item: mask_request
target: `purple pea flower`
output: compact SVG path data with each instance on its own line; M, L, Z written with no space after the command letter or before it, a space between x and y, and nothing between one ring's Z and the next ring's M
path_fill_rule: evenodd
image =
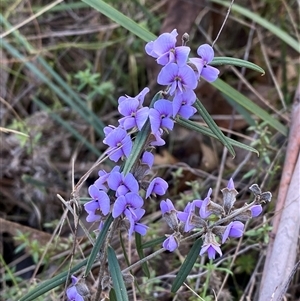
M195 89L197 86L197 78L192 68L188 65L184 65L180 66L174 63L170 63L162 68L158 76L157 80L158 84L170 86L169 91L170 95L172 95L176 92L178 93L187 90Z
M139 102L139 107L141 108L143 104L144 100L146 94L150 91L148 87L145 87L137 96L133 97L127 96L123 96L119 97L118 102L119 106L123 101L132 100L138 100Z
M157 39L146 44L145 49L147 54L157 59L157 63L161 65L166 65L169 63L177 63L178 65L182 65L186 63L188 56L190 52L190 48L186 46L181 46L175 47L176 43L176 38L178 35L176 28L170 33L164 33L157 38Z
M252 217L256 217L260 215L262 211L262 206L260 205L254 205L250 208Z
M208 210L208 206L210 201L210 196L212 193L212 189L210 188L205 199L203 201L202 205L201 205L199 213L201 218L205 219L209 217L212 213L212 212Z
M115 172L111 172L109 177L108 177L107 181L109 188L115 191L116 191L116 196L119 197L120 195L124 195L130 192L138 193L139 189L139 185L132 173L128 173L125 177L124 174L117 171Z
M88 215L86 219L87 222L93 222L101 220L101 217L106 215L109 213L110 207L110 200L106 192L104 191L99 190L96 185L91 185L89 188L89 193L92 198L93 198L91 201L84 204L84 208ZM95 214L98 210L100 211L100 215Z
M153 165L154 161L154 156L151 152L145 151L142 156L141 161L144 164L148 165L149 169L151 169Z
M155 177L150 183L147 189L146 194L146 198L147 198L152 194L156 195L156 194L160 195L164 195L165 194L168 187L168 183L166 181L159 177Z
M157 133L160 128L172 130L174 125L174 121L170 118L172 114L172 102L168 100L162 99L155 101L154 108L151 108L149 113L149 117L151 128L152 133Z
M220 248L220 244L218 243L217 242L214 235L211 231L208 231L205 235L205 237L204 242L200 251L200 255L202 256L206 251L209 259L215 259L216 253L216 252L220 254L220 256L222 256L222 252Z
M191 223L192 218L195 214L195 207L199 207L201 206L201 202L204 202L200 200L194 200L193 202L189 202L186 206L183 212L181 211L180 210L177 214L177 216L180 221L185 223L184 230L185 232L189 232L190 231L196 227L197 226Z
M171 200L167 199L162 201L161 200L160 206L163 216L163 217L167 223L170 227L172 229L175 231L178 231L178 222L177 211L174 206Z
M129 233L129 237L131 237L134 231L135 232L136 232L143 236L146 234L147 230L149 227L141 223L139 223L139 221L145 213L145 210L140 208L134 210L135 216L131 215L129 219L130 225L128 235Z
M150 145L153 146L160 146L165 145L165 141L160 137L163 135L163 131L160 127L159 129L156 133L152 133L152 135L154 139L152 141L151 139Z
M117 162L120 158L124 157L122 156L128 157L131 152L132 146L132 142L130 136L128 136L126 131L124 129L118 128L114 128L116 129L111 130L103 141L103 143L104 143L110 146L109 147L106 152L111 160L115 162Z
M164 249L169 250L167 251L173 252L177 247L178 249L178 243L176 239L174 234L170 235L166 240L165 239L162 245Z
M242 222L238 221L234 221L230 223L229 223L226 228L223 234L222 240L222 244L226 241L228 237L233 237L238 238L242 236L243 235L244 225Z
M138 99L126 99L119 104L118 109L120 113L124 116L123 118L119 119L119 124L126 130L128 130L135 127L139 130L141 130L146 121L147 121L149 113L149 109L148 107L144 107L140 108L140 104Z
M176 93L172 103L173 115L173 119L177 114L184 118L188 119L192 116L194 115L197 110L192 106L196 100L196 95L193 90L187 90L182 93Z
M119 216L123 213L130 220L136 221L137 220L137 216L135 212L136 209L140 209L143 205L144 201L143 200L137 193L130 192L125 195L122 195L117 198L115 202L113 207L112 214L113 218L117 218Z
M108 191L106 190L108 190L105 184L106 183L108 178L112 172L118 171L120 170L120 166L115 166L109 173L104 170L100 170L98 173L99 177L95 182L94 185L100 190Z
M68 288L66 293L69 301L84 301L84 298L79 294L75 285L77 284L78 280L75 276L72 275L71 277L72 283L72 287Z
M209 65L208 64L213 60L214 56L214 52L213 48L209 45L207 44L203 44L205 45L202 45L198 48L197 53L201 58L190 58L190 62L196 66L197 70L197 76L199 80L200 76L202 76L206 81L211 82L215 81L217 78L219 74L219 70L216 68Z

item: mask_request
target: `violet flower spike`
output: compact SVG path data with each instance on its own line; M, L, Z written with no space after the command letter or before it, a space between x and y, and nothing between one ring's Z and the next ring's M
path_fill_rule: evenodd
M178 65L174 63L170 63L162 68L162 69L158 75L157 82L162 85L166 85L170 87L168 92L172 95L176 92L177 93L181 93L187 90L193 90L196 88L198 83L195 73L191 67L187 65L178 66Z
M215 81L218 77L219 73L218 69L209 65L208 64L213 60L214 56L214 52L213 48L209 45L207 44L203 44L198 48L197 53L201 58L190 58L190 62L196 66L197 70L197 76L199 80L200 76L202 76L206 81L211 82Z
M104 143L110 146L107 150L106 152L109 157L112 161L116 162L121 158L125 156L126 158L130 155L132 147L132 142L130 137L125 130L120 128L116 128L109 133L103 141L103 143Z
M227 226L223 234L222 240L222 244L226 241L228 237L232 237L237 238L241 237L243 234L244 229L244 225L242 222L238 221L234 221L227 225Z
M88 190L89 194L92 198L93 199L92 201L85 204L86 211L87 209L88 211L89 205L88 204L94 201L97 201L99 209L103 214L103 215L107 215L109 213L110 209L110 200L106 192L104 191L99 190L96 185L91 185Z

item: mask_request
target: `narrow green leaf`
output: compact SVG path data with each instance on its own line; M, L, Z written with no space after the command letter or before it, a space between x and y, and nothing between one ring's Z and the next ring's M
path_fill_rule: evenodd
M263 76L265 73L264 69L263 69L257 65L251 62L236 58L228 57L215 57L211 63L209 64L214 66L221 65L231 65L240 67L244 67L262 73Z
M181 118L180 117L177 121L178 124L185 127L186 128L199 132L205 135L209 136L213 138L218 139L216 135L208 128L200 125L192 121ZM227 138L227 139L231 145L256 153L258 155L259 155L258 151L252 147L249 146L239 142L231 138Z
M48 113L50 117L58 123L62 125L67 130L79 141L83 144L95 154L98 156L101 156L101 152L93 145L88 141L77 131L73 128L69 122L67 122L64 120L57 114L53 112L43 103L37 98L36 97L32 97L33 101L42 109Z
M272 127L281 133L286 136L287 134L287 128L264 110L254 103L248 98L235 89L233 88L222 80L218 78L215 82L211 83L213 86L236 102L249 111L266 122Z
M123 276L114 250L109 246L107 251L108 255L108 264L110 273L112 278L113 284L115 290L116 298L117 301L129 301L125 285L123 280Z
M114 288L111 288L110 292L109 293L109 301L118 301L116 295Z
M196 101L194 105L198 112L211 130L216 136L221 143L226 147L233 157L235 156L235 152L232 146L228 141L228 139L219 128L214 121L210 115L202 104L197 98Z
M85 277L87 277L87 276L91 270L93 264L104 242L108 231L113 220L112 214L111 213L105 222L102 229L101 230L99 235L98 236L94 246L88 259L85 271Z
M192 247L185 259L177 274L177 275L172 285L171 292L176 293L183 283L189 274L192 269L194 265L194 264L199 256L200 251L202 244L202 239L198 238L195 242Z
M114 8L110 5L101 0L81 0L86 3L100 12L105 15L109 18L122 26L143 40L147 42L156 39L156 36L141 26L137 23L120 12Z
M69 274L67 270L54 277L48 280L42 282L42 283L19 299L19 301L28 301L35 300L40 296L48 292L58 286L66 282L68 274ZM73 274L86 265L87 261L87 259L86 259L82 261L82 262L70 269L70 275L72 275Z
M142 240L141 236L142 237L139 233L135 232L135 239L137 252L139 256L140 259L143 259L145 256L143 250ZM142 269L144 273L147 278L150 278L150 272L148 267L147 262L143 262L145 263L142 263Z
M255 13L251 12L248 8L244 8L236 4L232 4L232 11L239 13L244 16L255 22L265 28L278 37L292 48L299 53L300 53L299 41L298 41L293 38L287 33L280 28L271 23L264 18ZM226 7L230 7L230 1L214 0L210 0L213 2L217 3Z

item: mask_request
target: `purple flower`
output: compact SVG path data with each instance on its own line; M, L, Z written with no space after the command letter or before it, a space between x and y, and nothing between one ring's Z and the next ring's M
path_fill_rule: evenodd
M119 197L120 195L124 195L130 192L138 193L139 189L139 185L132 173L128 173L125 177L124 174L117 171L115 172L111 172L109 177L108 177L107 181L109 188L115 191L116 191L116 196Z
M168 100L162 99L155 101L154 108L151 108L149 113L149 117L151 128L152 133L157 133L160 128L172 130L174 125L174 121L170 118L172 114L172 102Z
M130 136L128 136L126 131L120 128L116 128L111 131L110 131L106 137L103 141L106 144L110 146L106 152L111 160L115 162L117 162L122 156L128 157L131 152L132 146L132 142Z
M201 218L205 219L209 217L212 213L212 212L208 210L208 206L210 201L210 196L212 192L212 189L210 188L207 194L207 196L203 201L202 205L201 205L199 213Z
M148 165L149 168L152 168L154 161L154 156L151 152L145 151L142 156L141 161L144 164Z
M238 221L234 221L230 223L229 223L226 228L222 238L222 243L224 243L227 239L229 237L233 237L238 238L242 236L243 235L244 225L242 222Z
M176 92L178 93L187 90L195 89L197 86L197 79L195 73L191 67L187 65L180 66L174 63L170 63L162 68L157 78L157 82L162 85L170 85L170 89L169 92L171 96Z
M169 199L164 200L162 202L161 200L160 207L163 215L167 213L171 213L173 211L177 212L176 211L176 210L171 200Z
M130 223L129 231L128 233L130 238L132 236L133 232L136 232L142 235L143 236L146 234L147 230L149 227L141 223L139 223L139 221L145 213L145 210L140 208L134 210L135 215L133 215L129 216L129 218L127 217Z
M215 259L216 253L216 252L220 254L220 256L222 256L222 252L220 248L220 244L218 243L217 242L215 236L211 231L207 231L207 232L205 235L205 237L204 242L200 251L200 255L202 256L206 251L209 259Z
M160 127L159 129L156 133L152 133L152 138L155 138L151 140L150 145L153 146L160 146L165 145L165 141L160 137L163 135L163 131Z
M166 240L165 239L162 245L163 247L164 248L169 251L172 252L177 248L178 248L178 243L174 235L170 235Z
M209 65L208 64L213 60L214 56L214 52L213 48L209 45L207 44L203 44L205 45L202 45L198 48L197 53L201 58L190 58L190 62L196 66L198 72L197 76L199 79L201 75L206 81L211 82L215 81L217 78L219 74L219 70Z
M177 114L184 118L188 119L192 116L194 115L197 110L192 106L196 100L196 95L193 90L187 90L182 93L176 93L175 97L174 97L172 105L173 112L173 116L174 118Z
M169 63L177 63L178 65L182 65L186 63L190 50L190 48L186 46L175 47L176 43L176 38L178 34L176 28L170 33L165 33L159 36L157 39L146 44L145 49L147 54L157 59L157 63L161 65L166 65Z
M196 225L192 224L191 221L192 218L195 214L195 206L197 206L199 205L199 201L197 199L196 201L190 202L187 204L183 212L181 211L180 210L177 214L177 216L180 221L185 223L184 230L186 232L188 232L195 228Z
M140 131L147 120L149 113L149 109L148 107L144 107L140 108L140 104L138 99L128 99L121 102L118 107L119 112L124 116L123 118L119 119L119 124L126 130L136 127L137 127Z
M252 217L256 217L260 215L262 211L262 206L260 205L254 205L250 208Z
M174 206L171 200L167 199L165 200L167 201L161 201L160 206L163 216L163 217L167 223L170 227L172 229L175 231L178 231L178 222L177 211Z
M84 298L79 294L75 285L77 284L78 280L75 276L72 275L71 277L72 283L73 286L67 289L67 296L69 301L84 301Z
M210 243L211 244L203 245L200 252L201 257L206 251L208 255L209 260L210 259L215 259L216 255L216 252L220 254L220 256L222 256L222 252L219 246L219 245L214 244Z
M107 215L109 213L110 209L110 200L106 192L104 191L99 190L96 185L91 185L88 190L89 193L92 198L92 201L88 202L84 205L85 209L88 213L93 211L94 213L97 209L101 211L103 215Z
M156 194L160 195L164 195L168 187L168 185L166 181L159 177L155 177L150 183L147 189L146 196L147 199L151 194L157 195Z
M133 219L133 221L137 221L137 217L135 211L136 209L140 209L143 205L144 201L143 200L137 193L130 192L125 195L122 195L117 198L115 202L113 207L112 214L113 218L117 218L119 216L123 213L125 214L128 219Z
M145 87L137 96L133 97L127 96L123 96L119 97L118 102L119 106L123 101L132 100L138 100L139 102L139 107L141 108L143 104L144 100L146 94L150 91L148 87Z

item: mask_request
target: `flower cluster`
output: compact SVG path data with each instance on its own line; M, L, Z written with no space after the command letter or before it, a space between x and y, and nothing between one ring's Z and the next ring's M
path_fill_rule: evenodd
M168 235L166 239L163 243L164 248L172 252L179 246L180 239L183 233L189 232L195 228L203 230L204 242L200 252L200 256L207 252L209 259L214 259L217 253L222 256L221 246L229 237L238 238L243 235L245 221L252 217L257 217L262 211L261 202L270 201L272 196L270 192L266 192L262 193L256 184L252 185L249 189L254 193L256 198L254 204L244 210L238 209L234 209L234 204L238 193L235 188L233 180L230 179L226 188L222 189L223 199L223 204L220 205L212 201L210 197L212 191L210 188L207 195L204 200L194 200L186 205L183 211L177 211L170 199L161 201L161 209L163 217L174 232L172 235ZM209 217L213 215L219 218L219 222L210 224Z
M113 218L117 218L122 215L129 221L129 225L128 229L129 237L135 232L145 235L148 227L145 225L139 222L145 213L145 211L142 207L144 203L143 199L140 195L141 186L145 189L146 194L145 198L148 198L152 195L164 195L169 185L164 180L158 177L152 179L150 183L141 179L138 181L132 173L128 173L125 175L120 170L120 166L115 166L109 173L101 169L98 173L99 177L89 188L89 194L92 200L84 204L85 211L89 214L85 219L89 222L99 222L99 228L100 230L106 217L111 211ZM146 152L142 155L141 164L149 164L151 166L153 162L153 154ZM113 200L113 203L111 207L111 200ZM110 195L108 194L110 190Z
M86 221L91 222L99 222L99 229L101 229L107 216L111 211L113 218L124 216L129 223L128 229L129 237L135 232L145 235L148 226L140 223L140 219L144 216L145 212L143 208L144 200L140 194L140 190L144 189L146 199L153 195L164 195L168 187L167 182L157 176L149 183L144 179L153 164L154 156L148 150L156 146L160 146L166 144L162 137L163 133L173 129L176 116L190 118L197 110L192 106L196 100L195 89L201 76L210 81L215 80L219 73L217 69L208 65L212 61L214 54L212 47L206 44L199 47L197 52L201 58L188 58L191 49L186 46L176 46L177 30L163 34L154 41L149 42L145 48L148 54L156 58L158 63L163 66L158 76L158 84L168 85L164 97L155 101L151 108L143 105L145 97L150 89L145 87L136 97L122 96L118 99L118 111L122 116L118 121L118 127L110 125L104 128L105 137L103 141L108 147L105 154L114 162L128 158L131 153L133 144L131 135L142 130L146 122L150 122L151 136L144 148L144 152L137 164L143 172L123 174L118 165L109 173L102 170L98 172L99 178L89 188L89 194L92 199L83 206L88 214Z
M145 48L147 54L157 59L158 64L163 66L158 76L157 82L162 85L166 85L167 87L163 98L157 100L151 108L143 105L146 94L149 92L149 88L144 88L136 97L121 96L118 101L118 111L123 117L118 120L119 127L109 126L104 129L105 137L103 142L109 146L106 152L110 159L116 162L120 159L127 158L131 152L132 146L131 134L141 130L148 119L151 127L151 133L153 138L149 146L160 146L166 144L162 137L164 131L171 131L174 126L174 120L179 116L188 119L195 114L196 110L193 105L196 100L196 95L194 91L201 77L211 82L217 79L219 70L209 65L214 57L214 52L211 46L207 44L202 45L198 48L197 52L200 57L194 58L189 58L190 48L187 46L176 46L177 29L175 29L170 33L165 33L161 35L154 41L148 42Z

